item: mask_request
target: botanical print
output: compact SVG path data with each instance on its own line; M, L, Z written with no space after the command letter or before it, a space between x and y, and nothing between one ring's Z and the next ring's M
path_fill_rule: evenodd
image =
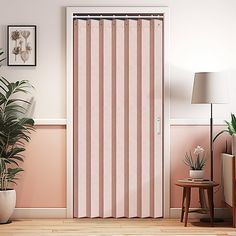
M8 53L9 65L34 65L36 64L35 59L35 31L35 27L26 27L14 26L10 27L9 25L8 37L9 43Z
M19 57L24 63L29 59L30 53L32 49L30 45L30 42L27 42L27 40L30 35L30 31L25 30L21 31L16 30L11 32L11 40L15 41L15 46L12 51L12 52L15 56L15 62L17 59L17 55L21 56Z

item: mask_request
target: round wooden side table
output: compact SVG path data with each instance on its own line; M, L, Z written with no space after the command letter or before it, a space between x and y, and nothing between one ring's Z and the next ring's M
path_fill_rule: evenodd
M211 225L213 226L214 218L214 207L213 192L213 188L220 185L212 181L198 182L180 180L175 184L178 186L183 188L182 204L181 217L181 222L183 222L184 212L185 214L185 220L184 225L186 228L188 219L188 213L195 212L201 213L204 214L209 214L210 218ZM199 198L201 207L200 209L192 210L190 212L189 208L191 200L191 188L198 188L199 190ZM205 199L204 190L208 191L207 192L208 202L208 206L206 206Z

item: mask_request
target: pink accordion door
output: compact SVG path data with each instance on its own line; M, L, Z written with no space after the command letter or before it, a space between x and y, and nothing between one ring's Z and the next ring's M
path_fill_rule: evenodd
M142 218L149 217L162 217L163 200L162 196L163 190L162 171L162 111L163 103L162 99L163 55L162 41L163 35L163 21L158 19L141 19L111 20L107 19L91 20L76 19L74 23L74 217L138 217Z

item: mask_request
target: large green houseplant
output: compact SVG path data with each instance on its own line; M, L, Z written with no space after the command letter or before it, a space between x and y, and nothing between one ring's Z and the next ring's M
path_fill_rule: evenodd
M5 60L5 58L1 58L4 53L2 49L0 47L0 63ZM1 63L0 65L1 67Z
M213 141L214 141L222 134L226 132L230 134L232 137L232 135L236 135L236 118L234 114L232 112L231 114L231 119L230 121L226 121L225 119L226 126L227 124L227 129L224 129L217 134L214 138Z
M230 121L226 121L225 119L225 121L227 128L222 130L223 131L221 131L214 137L213 142L222 134L226 132L227 133L230 135L231 135L232 139L232 154L235 155L236 155L236 118L234 114L232 112L231 114L231 119ZM226 142L226 153L227 151L227 140Z
M15 190L12 189L12 187L16 182L17 178L17 174L23 170L20 166L20 162L23 162L24 158L23 153L25 150L25 144L30 141L30 134L34 129L34 119L25 117L27 111L26 107L30 104L25 98L24 94L28 93L32 87L28 81L24 80L14 82L10 82L6 79L1 76L0 79L0 223L6 223L9 219L12 213L9 209L9 206L7 213L3 208L8 204L5 202L1 203L1 200L5 200L10 198L11 204L15 206ZM1 50L0 55L3 55Z

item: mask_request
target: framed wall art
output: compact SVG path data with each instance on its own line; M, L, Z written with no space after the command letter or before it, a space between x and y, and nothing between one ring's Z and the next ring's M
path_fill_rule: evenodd
M7 44L8 49L7 58L7 62L8 66L36 66L36 25L8 25L7 30Z

